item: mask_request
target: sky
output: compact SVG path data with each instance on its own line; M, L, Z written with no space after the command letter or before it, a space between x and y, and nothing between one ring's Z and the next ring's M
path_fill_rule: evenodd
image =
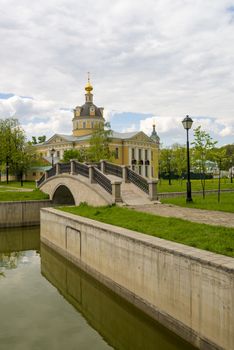
M54 133L72 134L72 111L74 107L84 103L84 89L87 79L87 72L91 72L91 82L93 86L94 102L98 107L104 107L104 116L111 124L112 129L121 132L136 131L141 130L150 135L154 122L163 146L169 146L175 143L184 144L186 135L181 122L188 113L194 121L190 136L192 141L194 128L200 125L221 145L234 143L234 1L222 0L85 0L42 0L38 2L29 0L1 0L0 33L1 42L0 61L1 72L0 87L0 118L15 117L19 120L30 140L32 136L46 135L49 139Z

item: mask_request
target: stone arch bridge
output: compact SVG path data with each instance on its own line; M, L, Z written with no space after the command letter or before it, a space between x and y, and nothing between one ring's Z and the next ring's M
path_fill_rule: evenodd
M126 166L120 166L104 161L90 165L72 160L68 163L58 163L49 170L45 172L41 178L37 182L37 187L49 195L54 204L61 204L78 205L82 202L86 202L91 205L96 206L112 204L118 202L122 202L128 205L148 204L157 199L157 180L153 179L147 179L134 172Z

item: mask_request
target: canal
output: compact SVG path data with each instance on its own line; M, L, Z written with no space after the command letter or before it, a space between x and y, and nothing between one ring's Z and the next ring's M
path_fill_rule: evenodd
M121 350L191 350L195 348L185 342L127 302L46 246L40 243L39 228L0 229L0 350L45 350L49 349L88 350L116 349Z

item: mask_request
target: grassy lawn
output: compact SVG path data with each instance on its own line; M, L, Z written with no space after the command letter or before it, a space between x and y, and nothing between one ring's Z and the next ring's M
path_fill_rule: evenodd
M229 192L231 193L221 193L220 196L220 201L218 204L218 195L216 194L207 194L204 200L202 196L198 195L194 195L193 198L193 202L186 203L186 199L185 197L181 197L169 198L161 199L159 200L163 203L168 203L184 207L193 208L221 211L234 213L234 192Z
M35 189L36 187L35 181L27 181L23 182L23 187L21 187L21 182L13 181L9 181L8 185L6 182L6 181L4 182L0 182L0 190L2 190L2 186L4 186L4 188L9 188L13 187L18 188L22 188L22 189L24 188Z
M151 214L138 212L126 208L122 208L114 206L100 207L91 207L85 204L82 204L77 207L60 207L58 209L75 214L99 221L133 230L168 240L173 241L194 247L233 257L234 255L234 229L217 226L213 226L195 223L175 218L168 218L157 216Z
M158 192L179 192L186 191L186 180L181 181L179 180L172 180L172 184L170 185L168 184L168 180L163 180L163 179L159 181L158 186ZM206 180L206 190L210 190L212 189L217 190L218 188L218 179L210 179ZM221 189L233 189L234 191L234 180L232 184L229 179L221 179ZM191 180L192 186L192 191L197 191L202 190L201 184L201 180Z
M0 191L0 201L17 201L34 200L38 200L49 199L49 196L46 194L37 189L34 189L36 190L25 192L19 192L15 191L15 192Z

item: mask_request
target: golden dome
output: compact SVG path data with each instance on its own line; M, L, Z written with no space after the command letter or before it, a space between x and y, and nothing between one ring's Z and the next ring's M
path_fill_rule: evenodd
M86 89L87 93L91 93L91 92L93 89L93 87L90 83L90 74L88 71L88 81L85 87L85 91Z

